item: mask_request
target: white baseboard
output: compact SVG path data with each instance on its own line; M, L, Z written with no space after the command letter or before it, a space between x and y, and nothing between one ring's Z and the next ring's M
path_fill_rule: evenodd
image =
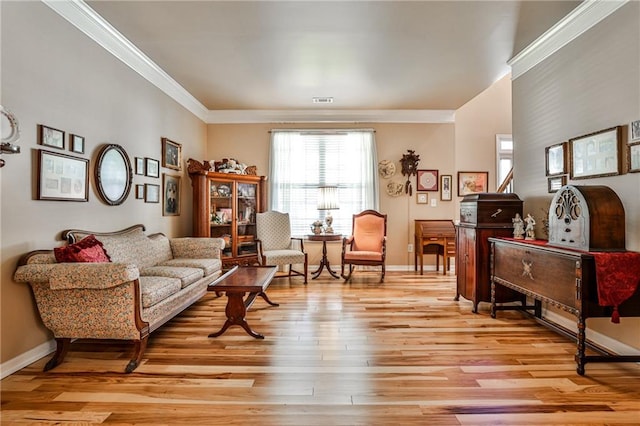
M4 378L50 354L56 350L56 343L54 339L52 339L10 360L5 362L0 365L0 379L4 379Z

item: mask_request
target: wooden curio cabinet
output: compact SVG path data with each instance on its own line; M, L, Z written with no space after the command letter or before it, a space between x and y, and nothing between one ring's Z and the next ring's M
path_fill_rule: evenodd
M243 175L198 170L189 173L192 182L193 194L193 236L200 237L214 237L223 238L226 243L222 256L223 268L228 268L235 265L249 265L258 263L258 258L256 238L256 213L264 211L266 207L265 176Z

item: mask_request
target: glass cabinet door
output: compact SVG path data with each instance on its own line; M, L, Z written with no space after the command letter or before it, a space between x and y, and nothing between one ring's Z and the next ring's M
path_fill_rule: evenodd
M237 243L237 256L250 255L254 255L257 253L256 232L256 228L255 224L257 204L256 203L257 189L257 184L249 183L242 183L238 182L237 187Z
M233 257L232 244L233 202L232 193L233 186L232 182L212 180L209 180L210 198L210 237L216 237L225 239L225 246L222 253L222 257Z

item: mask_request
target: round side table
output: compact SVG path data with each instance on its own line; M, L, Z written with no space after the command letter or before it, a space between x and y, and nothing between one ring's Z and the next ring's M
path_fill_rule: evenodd
M330 263L327 256L327 241L339 241L342 239L342 235L338 234L309 234L306 238L310 241L321 241L323 245L322 248L322 258L319 266L317 270L311 273L313 274L312 279L316 279L321 274L322 270L326 267L327 271L333 277L337 279L340 276L330 268Z

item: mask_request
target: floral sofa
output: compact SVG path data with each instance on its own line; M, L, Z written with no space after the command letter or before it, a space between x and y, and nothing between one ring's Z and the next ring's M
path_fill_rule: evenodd
M72 339L109 339L132 340L135 345L134 355L124 370L129 374L139 365L146 347L149 334L202 297L210 284L221 274L220 254L225 242L218 238L168 238L162 234L144 235L144 225L136 225L121 231L104 233L76 230L64 231L62 235L69 245L51 250L32 251L23 256L14 275L16 282L27 282L31 285L42 321L53 334L57 343L56 353L45 367L45 372L63 362Z

